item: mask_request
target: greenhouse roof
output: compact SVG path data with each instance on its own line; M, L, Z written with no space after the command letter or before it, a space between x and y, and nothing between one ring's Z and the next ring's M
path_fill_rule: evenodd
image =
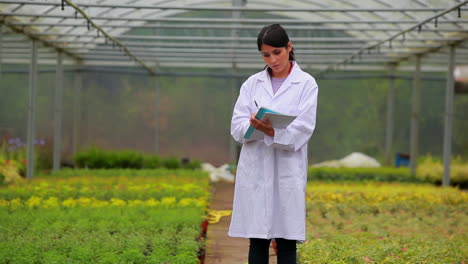
M456 64L468 63L468 1L426 0L358 0L330 0L325 2L317 0L287 1L244 0L192 1L146 0L18 0L6 1L0 0L0 18L2 29L0 36L0 63L30 63L31 38L41 42L38 52L39 64L56 64L57 50L67 55L63 63L102 66L140 66L155 74L159 67L248 68L259 68L264 64L256 46L256 35L263 26L274 23L281 23L288 32L295 48L297 59L304 68L316 73L337 70L383 70L393 66L403 69L413 69L412 62L415 57L423 56L423 71L447 71L448 46L456 46Z

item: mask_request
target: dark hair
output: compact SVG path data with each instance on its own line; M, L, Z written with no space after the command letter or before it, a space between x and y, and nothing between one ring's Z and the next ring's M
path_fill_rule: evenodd
M257 42L258 50L261 51L262 43L273 47L288 47L289 39L288 35L282 26L278 24L273 24L268 26L263 27L259 34L258 33ZM289 54L289 60L295 60L294 49L292 49Z

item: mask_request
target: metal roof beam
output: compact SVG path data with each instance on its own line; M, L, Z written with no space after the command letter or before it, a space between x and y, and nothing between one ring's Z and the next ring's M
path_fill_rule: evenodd
M243 57L240 56L233 58L229 56L224 56L214 55L208 58L201 58L192 53L192 56L177 56L173 54L168 54L166 57L161 54L148 54L146 57L146 62L149 63L173 61L208 62L225 62L248 63L262 63L261 58L252 58L251 56ZM320 63L325 64L334 64L342 58L338 56L302 56L300 62L302 64ZM120 54L111 55L91 54L83 57L87 60L119 61L124 61L128 60L125 55L118 55ZM379 57L375 57L371 58L367 58L354 64L381 64L386 62L385 58ZM28 58L28 54L15 53L11 53L3 57L5 60L14 59ZM424 63L431 64L446 65L446 58L434 58L432 59L426 59ZM53 59L58 56L55 54L39 54L39 59ZM466 61L467 57L461 58L460 57L456 59L460 62Z
M157 56L165 57L169 56L180 57L197 57L208 54L212 56L231 58L233 53L232 50L223 50L203 49L196 51L180 51L176 49L141 49L139 50L133 50L134 54L145 58ZM350 50L338 50L334 52L330 52L329 50L314 50L312 51L296 52L300 57L305 59L310 58L335 58L337 59L342 58L343 54L350 54ZM124 52L116 50L101 50L77 49L74 52L84 57L89 56L107 55L114 56L127 56ZM404 55L412 54L411 52L402 50L391 53L373 54L370 56L366 56L357 61L365 61L369 58L382 58L386 60L389 59ZM248 50L237 50L237 57L242 58L250 58L257 55L260 59L260 54L253 53ZM10 54L15 54L19 55L27 53L28 49L16 48L4 49ZM457 60L462 58L467 60L468 50L464 50L466 51L458 53ZM39 50L40 55L48 54L55 55L55 52L48 50ZM436 53L431 55L431 58L445 58L446 54L442 53L440 54Z
M101 25L102 28L129 28L127 29L140 28L177 29L216 29L223 30L230 29L253 30L257 30L261 29L262 25L245 25L227 24L223 25L215 24L165 24L162 23L158 24L130 25L113 25L111 24ZM400 29L392 28L378 28L356 27L351 28L347 27L334 27L332 28L324 26L310 26L290 25L285 28L288 30L300 30L323 31L359 31L380 32L384 31L389 32L400 32ZM82 23L50 23L42 22L38 23L18 22L11 25L20 26L55 27L87 27L87 25ZM468 29L450 28L437 28L424 29L424 32L463 32L468 33Z
M147 41L143 42L127 41L121 41L128 47L170 47L193 48L230 48L233 46L228 43L197 43L165 42L155 42ZM118 49L118 47L114 47L110 44L106 44L101 41L81 40L77 40L68 42L61 40L52 40L51 43L67 43L67 49L82 48L92 49L96 48L109 49ZM331 50L336 49L354 49L352 50L363 47L359 44L345 43L311 44L294 44L295 49L327 49ZM399 42L395 42L390 49L401 48L415 49L428 48L436 48L440 46L436 43L418 43L420 42L400 44ZM24 38L12 38L10 37L3 40L4 43L16 43L21 46L19 42L25 40ZM243 48L256 50L256 45L253 43L242 43L236 46L239 48ZM381 51L385 50L387 48L381 48ZM464 48L468 48L468 47L461 47Z
M249 23L271 24L273 23L288 24L362 24L417 24L421 22L417 20L361 20L357 21L353 20L309 20L287 19L243 19L221 18L196 18L174 17L149 18L129 17L90 16L89 16L87 17L94 21L102 20L115 21L131 21L154 22L184 22L199 23L203 22L210 23L240 23L242 24ZM36 17L39 16L43 18L73 18L67 15L53 14L22 13L12 13L0 12L0 16ZM468 23L468 20L462 19L446 19L438 21L439 24L456 23ZM70 0L63 0L68 1Z
M76 11L76 12L81 14L83 18L85 18L90 25L91 25L105 36L106 40L108 39L123 49L126 54L126 55L139 64L149 72L153 74L155 74L155 70L147 65L146 63L139 58L133 55L127 47L118 40L117 40L111 36L98 25L96 24L94 20L79 7L76 4L69 0L62 0L62 10L64 7L64 3L66 3ZM64 16L67 17L69 16Z
M202 36L154 36L132 35L121 35L114 37L115 39L128 40L175 40L182 41L180 40L193 41L221 41L225 42L240 41L250 42L254 43L256 41L256 37L242 37L236 38L229 36L212 37ZM349 37L295 37L290 39L293 43L302 42L381 42L387 40L387 38L368 38L364 39ZM31 33L32 35L39 36L71 37L90 38L95 38L94 33L93 35L62 33L51 33ZM438 42L457 41L461 38L456 37L448 38L421 37L416 39L406 39L405 42L418 42L425 41ZM74 41L62 40L64 42L72 42Z
M114 8L129 9L145 9L168 10L204 11L230 11L253 12L312 12L316 13L329 12L439 12L445 9L432 7L418 8L315 8L301 7L293 8L289 7L283 8L274 8L264 7L260 8L256 7L237 7L233 6L227 7L198 6L182 5L149 5L127 4L108 4L80 3L79 6L82 7ZM60 3L54 2L40 2L22 1L2 0L2 3L11 4L24 4L44 6L60 6Z
M36 32L30 27L20 27L13 25L9 22L15 18L7 17L1 17L0 15L0 24L4 24L7 26L13 31L20 34L24 35L33 40L35 40L39 42L43 45L54 49L58 52L62 52L66 55L79 61L83 59L78 56L65 49L51 40L49 37L45 36L36 35ZM5 36L8 34L4 33L3 35ZM3 42L5 41L4 39Z
M354 61L353 60L357 57L361 57L365 52L365 51L369 52L373 49L378 51L380 48L380 46L387 42L391 45L393 41L398 41L397 38L401 36L405 36L406 33L411 32L416 29L420 30L423 25L433 20L439 21L437 19L448 13L458 9L467 4L468 0L466 0L457 4L423 20L410 27L395 34L386 39L381 40L377 43L368 44L357 51L353 54L349 56L344 59L339 63L326 69L325 71L333 70L340 65L344 65ZM453 40L443 41L439 48L432 49L428 49L427 52L417 52L418 55L431 52L436 51L442 47L449 45L453 45L453 43L457 42L461 42L468 39L468 36L463 36ZM401 59L388 62L388 64L397 64L402 61L408 59L416 54L411 54L413 55L405 56ZM324 71L318 73L318 75L324 73ZM457 20L455 21L462 22ZM440 23L441 21L437 22Z

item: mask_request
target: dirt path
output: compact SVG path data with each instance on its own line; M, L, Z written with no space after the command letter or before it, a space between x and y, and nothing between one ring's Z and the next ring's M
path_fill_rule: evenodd
M205 264L246 264L247 262L248 248L249 244L247 239L239 238L232 238L227 235L228 230L231 218L229 215L221 218L220 222L216 224L212 224L208 225ZM232 202L234 190L234 184L220 182L214 184L214 197L210 209L213 210L232 210ZM276 257L274 254L272 249L270 247L270 264L276 264Z

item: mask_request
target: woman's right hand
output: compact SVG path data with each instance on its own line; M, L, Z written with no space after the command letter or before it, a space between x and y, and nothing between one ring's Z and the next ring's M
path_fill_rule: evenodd
M274 135L274 130L271 123L268 119L265 119L265 121L259 120L255 117L257 115L254 112L250 119L250 124L256 129L261 131L267 135L273 137Z

